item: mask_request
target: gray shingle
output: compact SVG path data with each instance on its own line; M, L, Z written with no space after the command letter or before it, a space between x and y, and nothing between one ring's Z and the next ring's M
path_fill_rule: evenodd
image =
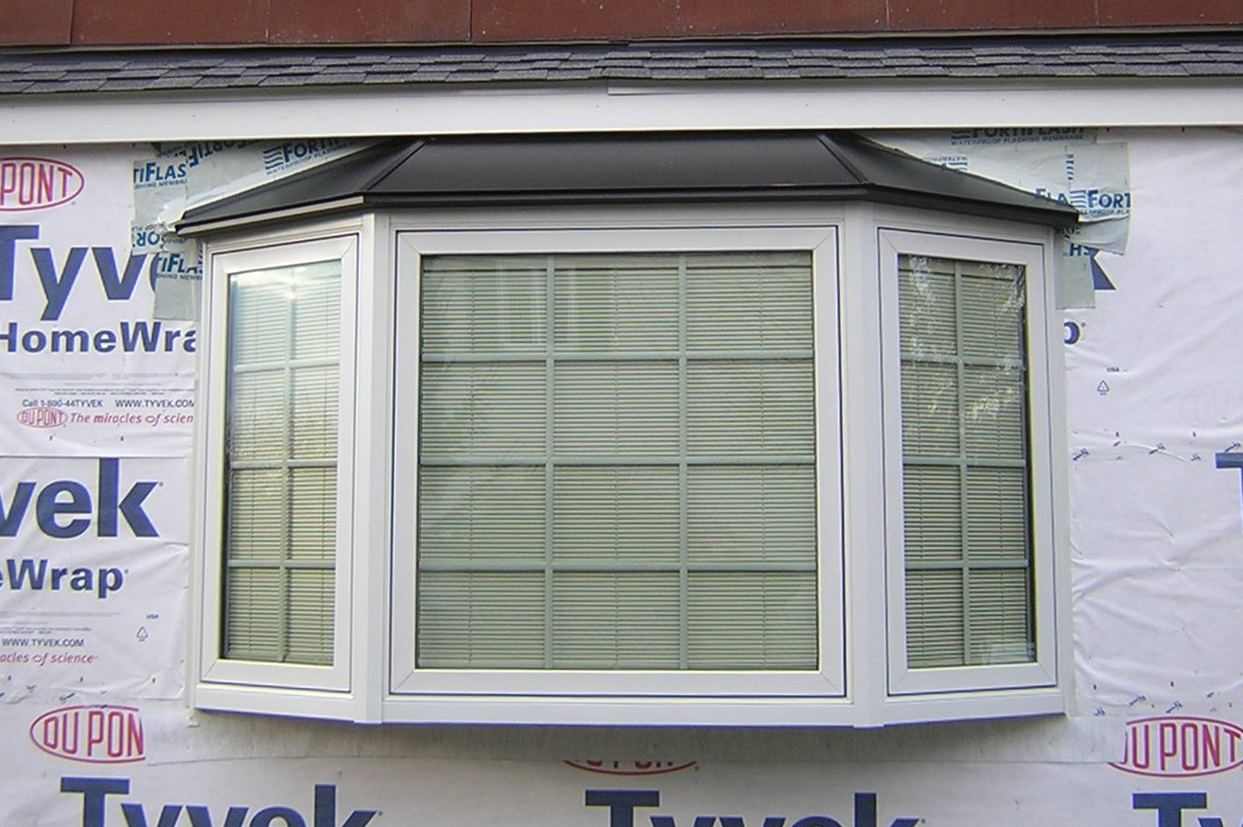
M622 80L741 81L860 78L1101 78L1243 77L1243 33L1164 38L1111 35L1072 37L983 37L944 39L898 39L763 41L718 41L566 46L554 45L479 47L302 47L223 50L144 50L0 54L0 95L84 92L188 91L198 89L273 87L333 88L355 85L387 85L581 82L594 79Z

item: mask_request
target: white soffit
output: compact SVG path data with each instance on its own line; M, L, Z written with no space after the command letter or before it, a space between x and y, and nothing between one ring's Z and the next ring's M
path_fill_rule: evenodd
M272 92L115 95L64 94L0 97L0 143L7 145L249 139L551 132L734 129L923 129L977 127L1017 128L1052 127L1243 126L1243 78L1216 79L1081 81L860 81L656 84L435 87Z

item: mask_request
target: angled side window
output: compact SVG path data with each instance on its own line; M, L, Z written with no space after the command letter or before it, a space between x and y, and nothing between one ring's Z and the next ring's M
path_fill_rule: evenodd
M891 443L902 447L890 452L889 576L891 596L891 690L902 693L1051 685L1055 682L1052 585L1053 531L1048 354L1059 343L1050 337L1042 246L887 231L881 233L882 288L887 294L888 387L898 384L900 401L887 424Z
M353 237L217 253L212 258L212 333L206 356L211 369L206 393L208 408L218 419L208 435L207 480L211 561L206 569L205 616L219 619L204 626L202 657L206 673L218 679L342 689L346 685L349 569L348 514L342 507L350 498L349 434L352 417L352 295L357 244Z

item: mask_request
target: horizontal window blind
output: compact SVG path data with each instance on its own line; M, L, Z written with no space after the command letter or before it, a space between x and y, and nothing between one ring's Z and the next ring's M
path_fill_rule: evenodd
M809 253L677 253L425 256L421 276L421 352L416 661L420 668L663 670L809 670L818 667L816 496L811 257Z
M340 262L324 262L230 275L229 288L225 466L223 657L233 659L324 665L333 661L340 291Z
M899 259L899 296L902 408L904 534L908 665L913 669L1030 662L1034 659L1032 563L1024 270L1018 266L903 255Z

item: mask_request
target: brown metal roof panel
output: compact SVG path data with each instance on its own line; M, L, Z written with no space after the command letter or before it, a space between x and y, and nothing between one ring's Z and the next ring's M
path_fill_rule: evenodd
M47 46L57 46L68 45L71 41L71 31L73 16L73 0L0 0L0 45Z
M470 39L470 0L370 0L366 4L325 2L309 3L304 0L270 0L270 42L296 44L319 43L417 43L466 41Z
M210 3L189 3L171 4L165 0L74 0L72 44L78 46L113 45L133 45L256 44L265 42L267 35L267 3L254 0L216 0Z

